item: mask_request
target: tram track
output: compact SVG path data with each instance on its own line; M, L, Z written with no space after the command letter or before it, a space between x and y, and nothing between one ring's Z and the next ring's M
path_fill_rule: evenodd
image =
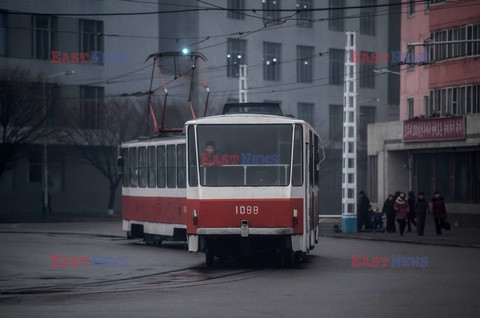
M153 290L175 288L182 288L205 285L220 284L254 278L263 269L259 267L247 268L223 266L212 269L207 269L203 263L189 267L165 271L160 271L146 274L126 276L126 274L120 274L124 277L118 277L110 279L82 282L77 281L69 283L63 282L56 284L40 284L28 286L0 289L0 298L15 296L47 294L88 294ZM87 233L51 231L22 231L2 230L0 234L11 234L56 235L80 236L105 239L120 239L125 240L125 238L120 236L91 233ZM34 279L43 279L60 280L61 278L51 276L49 277L39 277ZM72 279L88 279L84 277ZM142 270L133 268L132 270Z

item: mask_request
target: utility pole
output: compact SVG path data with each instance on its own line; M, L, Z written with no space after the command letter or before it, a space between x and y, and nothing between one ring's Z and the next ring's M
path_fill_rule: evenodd
M357 63L352 63L352 55L356 48L356 32L346 32L345 59L344 86L343 131L342 156L342 233L353 233L357 232L357 133L357 71L356 73Z
M248 101L247 98L247 65L243 64L239 66L239 103L245 103Z

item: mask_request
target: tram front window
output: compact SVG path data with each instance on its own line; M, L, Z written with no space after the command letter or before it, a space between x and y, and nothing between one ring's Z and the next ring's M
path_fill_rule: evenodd
M292 125L280 124L269 124L267 125L201 125L197 126L198 147L199 151L200 179L202 186L287 186L290 182L290 168L292 141Z

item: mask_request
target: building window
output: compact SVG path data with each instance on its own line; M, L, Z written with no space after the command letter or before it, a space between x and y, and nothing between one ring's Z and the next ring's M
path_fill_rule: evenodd
M456 87L441 88L430 91L429 103L426 115L429 116L462 115L476 113L480 113L480 84L475 84Z
M345 0L329 0L329 30L334 31L338 31L343 32L344 30L344 9L336 9L339 8L344 8L345 6Z
M281 77L280 74L281 47L281 44L277 43L264 42L263 49L263 60L264 62L263 66L264 80L279 81Z
M276 21L280 23L279 19L280 17L280 11L275 11L280 9L280 0L262 0L263 16L264 23L267 24Z
M329 49L329 85L343 85L344 81L344 67L345 51L342 49Z
M373 36L375 35L376 10L377 0L361 0L360 19L360 33Z
M329 137L330 141L339 142L343 141L343 105L329 105Z
M239 77L239 65L246 64L246 40L236 39L228 39L227 48L227 77Z
M414 99L412 98L408 98L406 101L406 118L408 119L412 119L414 116Z
M303 120L309 123L310 125L315 126L314 123L314 104L312 103L298 103L298 117Z
M360 106L359 110L360 110L359 120L358 133L359 141L363 142L367 142L368 129L368 125L373 123L375 122L375 118L376 108L373 106Z
M55 17L49 16L43 16L33 15L33 57L36 59L41 59L46 60L50 59L50 54L53 49L54 51L55 43L55 39L56 21Z
M94 129L98 128L101 124L101 119L100 106L103 100L104 94L104 87L81 86L81 116L82 124L81 122L83 128Z
M359 80L359 84L360 88L374 88L375 86L375 75L373 71L374 71L375 65L374 63L361 63L360 66ZM369 55L367 56L372 56L372 52L363 52Z
M430 2L432 1L424 1L424 14L428 14L428 13L430 9Z
M480 55L480 24L476 24L474 25L466 25L454 28L436 31L431 33L430 39L435 42L447 42L430 46L429 55L431 61L439 61L454 58ZM466 41L464 42L458 42L460 41Z
M313 9L313 0L297 0L297 2L296 6L299 11L296 17L297 19L297 26L307 28L312 28L313 24L312 22L313 18L313 11L310 10Z
M87 20L80 20L80 51L86 53L93 54L90 52L103 52L103 21Z
M228 0L228 10L227 17L230 19L236 19L241 20L245 19L245 14L244 16L243 11L245 8L245 0Z
M428 95L423 97L423 107L424 113L426 117L431 117L430 100L430 95L429 97Z
M415 14L415 6L417 1L415 0L408 0L407 7L407 14L409 18ZM427 0L426 2L428 2Z
M313 68L313 62L314 48L307 46L297 46L297 82L301 83L306 82L312 82L313 78L312 72Z

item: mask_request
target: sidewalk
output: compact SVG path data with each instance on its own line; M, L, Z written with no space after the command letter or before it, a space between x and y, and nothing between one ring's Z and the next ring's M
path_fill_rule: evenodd
M341 217L338 218L320 218L320 235L328 237L350 239L357 239L405 243L460 247L480 248L480 228L473 227L455 226L453 223L450 231L443 230L441 235L436 235L433 221L431 218L426 220L426 224L424 236L418 236L415 227L412 225L412 232L405 232L403 237L399 235L398 224L396 224L396 233L386 233L365 231L356 233L336 233L333 228L336 224L341 231Z

